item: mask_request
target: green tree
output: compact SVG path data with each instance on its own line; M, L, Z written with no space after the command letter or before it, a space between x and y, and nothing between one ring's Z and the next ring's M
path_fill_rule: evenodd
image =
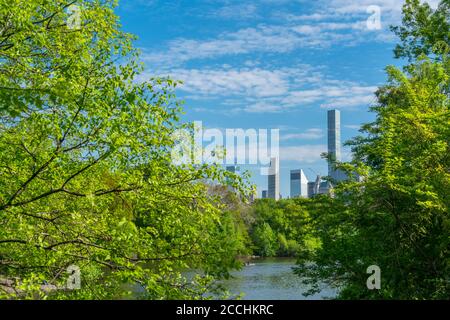
M404 26L396 28L403 42L396 50L398 56L410 58L412 63L405 68L405 73L394 67L388 67L389 83L377 91L378 103L372 109L376 114L376 121L362 127L367 136L357 138L351 142L355 156L353 164L340 164L341 168L346 170L352 176L350 181L339 186L336 190L335 198L325 200L323 208L316 212L316 235L321 241L319 250L306 252L299 260L298 273L317 286L323 280L341 287L340 298L429 299L447 299L450 295L450 220L449 216L450 192L450 115L449 106L450 63L448 57L449 14L447 1L443 1L435 12L426 4L421 4L417 1L407 1L404 8ZM371 265L378 265L381 269L381 290L369 291L366 286L366 269ZM359 183L355 173L364 179ZM311 267L310 261L316 262Z
M125 284L137 284L144 298L203 298L212 287L214 278L225 276L235 264L231 258L237 253L223 234L221 206L209 193L207 182L225 183L231 181L238 192L246 190L241 180L216 166L187 164L176 166L172 163L173 133L180 129L192 130L191 126L179 124L180 106L173 93L177 83L169 79L152 79L138 83L135 78L142 70L131 36L121 31L118 18L114 13L115 0L41 1L0 0L0 281L0 296L12 298L40 297L65 298L115 298L127 296L129 290ZM71 264L81 268L81 290L53 290L65 286L68 275L66 271ZM77 5L81 12L81 25L73 29L67 25L69 5ZM197 268L205 272L189 281L181 274L187 268ZM51 290L42 290L43 282L53 286Z
M248 230L253 236L253 242L257 253L263 251L261 245L265 246L265 241L272 242L277 242L271 246L277 250L270 250L271 255L282 256L296 256L300 249L304 247L310 248L313 240L311 230L311 218L310 211L315 202L308 199L297 198L299 199L288 199L277 201L270 199L260 199L254 202L251 209L253 219L246 223ZM274 240L262 239L262 232L268 225L275 236ZM269 237L271 233L267 233ZM254 236L258 233L258 237Z
M401 26L395 26L391 28L397 35L400 39L401 43L397 45L394 52L396 58L407 58L411 63L423 55L439 59L441 58L443 53L447 50L445 44L450 43L450 23L449 19L450 13L450 0L445 0L441 1L437 9L433 10L428 3L422 3L418 0L407 0L403 8L403 20Z
M253 242L256 247L256 253L261 256L268 257L275 256L278 249L277 237L268 223L264 222L264 223L257 226L253 231L252 236Z

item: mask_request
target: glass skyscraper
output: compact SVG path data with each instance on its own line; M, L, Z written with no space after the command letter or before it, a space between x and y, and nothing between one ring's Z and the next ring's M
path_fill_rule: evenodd
M300 197L307 198L308 196L308 180L303 170L299 169L301 170L291 170L290 175L290 197L293 198Z
M271 164L269 169L268 182L268 198L279 200L280 196L280 191L279 170L279 159L277 158L271 158Z
M342 161L341 156L341 118L339 110L328 110L328 153L331 159L328 165L328 174L333 180L337 182L342 181L346 179L345 173L341 171L334 168L334 163Z

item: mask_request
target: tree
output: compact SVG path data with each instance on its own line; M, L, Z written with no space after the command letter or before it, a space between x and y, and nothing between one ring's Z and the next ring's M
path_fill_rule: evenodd
M311 217L309 211L313 202L309 199L300 199L288 199L277 201L270 199L260 199L254 202L252 209L252 213L254 218L251 224L248 224L248 228L252 236L255 253L265 256L296 256L300 249L311 245Z
M14 114L28 110L32 106L37 109L51 101L55 105L63 105L76 100L85 91L84 87L99 87L106 84L106 79L101 79L99 72L107 72L110 84L119 76L116 62L129 55L136 57L136 53L131 44L132 36L120 31L119 21L113 11L115 1L107 0L80 1L76 0L50 1L36 1L2 0L0 4L0 108ZM123 76L130 76L137 60L130 60L127 69L122 72ZM86 85L87 78L91 83Z
M151 79L146 82L137 82L136 77L142 70L131 36L120 31L118 18L114 13L115 1L104 0L50 1L0 0L0 7L0 252L0 296L20 298L30 297L75 298L114 298L126 296L128 291L124 284L136 284L143 298L204 298L214 278L223 276L235 265L227 257L235 253L221 233L221 211L217 200L209 195L206 182L233 183L239 193L246 190L242 181L214 165L173 165L170 151L174 145L173 133L180 129L192 130L191 126L179 124L180 105L173 93L177 83L169 79ZM82 290L53 290L65 286L68 276L66 269L72 265L80 267ZM81 25L74 29L68 28L69 5L77 5L81 13ZM189 281L181 274L188 267L203 269L205 274ZM42 291L43 282L51 285L52 290Z
M450 36L449 32L450 26L450 22L448 18L450 15L450 1L446 0L441 1L437 9L433 10L428 3L422 3L418 0L407 0L403 8L403 22L401 26L395 26L391 28L397 35L400 39L401 43L397 45L394 52L396 58L407 58L411 63L423 55L439 59L446 50L445 44L450 43Z
M353 164L340 165L352 178L337 188L335 196L323 210L317 212L316 235L322 242L319 250L308 252L299 259L298 273L317 286L323 280L340 287L340 298L429 299L447 299L450 294L450 260L449 256L450 240L449 196L450 192L450 160L449 153L450 121L449 101L450 65L447 54L448 50L441 42L449 35L448 14L448 1L443 1L434 13L426 4L422 5L417 1L407 1L404 10L404 26L397 28L403 41L396 51L398 55L410 58L412 63L405 68L405 73L394 67L388 67L389 83L377 91L378 103L371 110L376 113L376 121L362 127L367 135L351 141L355 157ZM370 291L366 286L366 270L371 264L381 267L381 290ZM362 183L358 182L355 173L364 178ZM308 261L314 261L315 265L308 265Z
M278 249L278 244L276 236L272 229L268 223L264 222L263 224L257 226L253 231L252 235L253 241L257 249L257 254L264 257L270 257L275 255Z

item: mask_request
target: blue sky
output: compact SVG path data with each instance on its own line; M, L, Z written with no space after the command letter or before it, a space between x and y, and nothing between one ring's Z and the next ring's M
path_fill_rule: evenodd
M389 30L389 24L400 24L402 0L262 0L258 1L208 0L122 0L117 11L121 18L123 29L138 36L137 46L142 50L142 58L147 67L142 79L157 75L168 76L185 81L176 94L185 101L185 115L182 121L202 121L206 128L280 129L281 191L285 198L289 193L289 170L302 168L310 179L314 177L313 171L327 175L327 163L319 157L326 150L326 110L332 108L340 109L342 120L342 141L357 135L360 124L371 121L373 117L367 110L374 101L373 92L386 81L384 69L389 64L398 65L402 62L393 59L393 50L396 40ZM367 20L372 14L366 10L372 5L377 5L381 10L381 30L368 30ZM266 186L266 177L260 176L258 167L242 167L253 172L253 181L257 184L259 195ZM344 150L344 161L351 156ZM433 6L438 1L429 1Z

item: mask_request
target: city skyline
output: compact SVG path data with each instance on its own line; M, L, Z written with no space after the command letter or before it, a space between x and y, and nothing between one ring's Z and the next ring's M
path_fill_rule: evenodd
M284 198L290 195L290 171L302 167L309 180L314 180L316 172L324 177L328 172L328 165L320 156L327 148L326 112L333 107L346 113L341 124L341 141L344 142L356 136L362 124L373 121L373 115L367 111L376 100L373 92L386 81L385 65L401 66L401 62L393 58L393 51L396 41L389 29L389 25L401 23L400 14L403 1L380 1L355 3L351 1L328 2L320 0L314 3L275 1L256 3L252 1L218 1L213 3L201 0L169 6L159 1L129 0L118 7L124 31L134 32L139 38L136 45L141 49L146 69L140 77L143 81L153 75L169 76L173 79L184 81L176 90L177 97L185 101L183 122L203 121L205 128L251 128L280 129L280 192ZM366 22L370 15L366 9L373 4L383 7L381 29L367 29ZM258 186L258 196L267 186L267 176L259 174L260 166L240 166L242 171L248 170L252 175L251 181ZM342 160L349 160L349 149L342 148Z
M327 152L329 157L328 164L328 177L330 177L333 183L337 183L346 179L346 176L344 172L335 169L334 164L342 161L341 152L341 114L340 110L334 109L327 112L327 140L328 148ZM323 180L321 175L318 173L313 181L308 180L304 172L303 168L290 171L290 198L299 197L308 198L313 196L316 194L328 193L332 187L332 183Z

